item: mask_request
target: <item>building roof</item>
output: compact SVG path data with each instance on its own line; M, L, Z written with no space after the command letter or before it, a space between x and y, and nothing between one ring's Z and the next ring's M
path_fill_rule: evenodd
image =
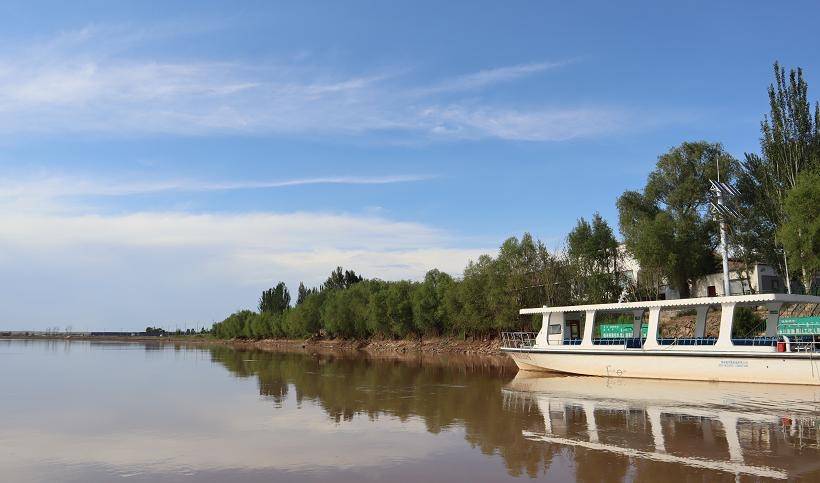
M602 311L619 311L654 308L658 307L665 308L688 307L718 305L730 303L743 304L768 303L820 303L820 296L785 294L754 294L746 295L711 297L634 302L552 307L527 308L519 310L519 314L531 314L567 312Z

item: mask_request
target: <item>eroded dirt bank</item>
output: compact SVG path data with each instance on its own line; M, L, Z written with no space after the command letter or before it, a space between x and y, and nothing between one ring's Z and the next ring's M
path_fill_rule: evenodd
M472 359L482 359L482 364L516 367L511 359L499 349L500 340L495 338L481 339L437 338L398 340L347 340L307 339L223 340L197 336L143 337L129 337L77 336L68 337L52 336L36 336L25 339L84 340L100 342L133 342L161 344L195 345L199 346L216 345L232 347L237 349L275 351L288 351L314 353L345 353L351 355L355 353L376 357L407 360L420 358L426 361L436 359L446 359L452 364L460 360L471 365L475 363Z

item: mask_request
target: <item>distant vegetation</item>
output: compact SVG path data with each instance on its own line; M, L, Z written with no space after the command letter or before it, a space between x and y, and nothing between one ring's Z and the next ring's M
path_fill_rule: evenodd
M660 156L642 191L626 190L617 202L624 249L640 264L642 277L635 281L624 274L623 256L612 228L596 212L589 222L582 217L567 238L565 250L553 254L530 235L505 240L495 257L484 255L469 263L459 279L435 269L428 272L422 282L366 279L351 270L336 269L320 287L308 288L300 284L295 305L284 282L262 293L257 312L242 310L213 325L212 333L219 338L295 338L319 336L350 338L398 338L443 335L479 337L510 329L537 329L541 320L518 317L520 307L656 299L663 284L669 284L686 298L695 279L718 270L718 227L709 209L709 179L717 179L736 186L742 194L734 203L742 217L733 221L728 243L734 256L744 262L746 276L757 261L774 266L802 291L816 291L813 281L820 270L820 108L808 102L807 85L799 68L788 74L775 62L775 83L768 88L770 112L761 123L761 154L746 154L743 162L731 157L718 142L684 142Z

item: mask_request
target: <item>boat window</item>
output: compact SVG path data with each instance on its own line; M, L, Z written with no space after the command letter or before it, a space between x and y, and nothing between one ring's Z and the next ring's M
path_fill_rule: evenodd
M777 342L777 336L766 336L766 332L767 320L770 313L765 305L744 305L735 308L733 320L732 340L732 344L736 346L776 346ZM777 315L776 311L773 315Z
M569 312L565 314L566 328L564 335L564 340L581 340L583 336L586 316L586 312Z
M617 344L621 344L625 343L627 339L636 339L633 334L635 317L639 317L641 321L641 331L640 340L645 340L647 336L649 310L644 310L636 312L632 310L624 311L600 311L596 312L595 321L595 325L593 329L593 343L598 345Z
M734 313L734 318L732 334L732 339L750 339L765 336L766 324L766 320L768 312L766 306L736 306Z
M708 306L706 317L705 330L703 336L707 338L715 338L719 337L721 313L721 307L717 305ZM696 337L700 335L696 335Z
M675 344L680 345L715 345L719 333L721 309L719 305L707 306L674 309L676 308L662 308L660 314L658 332L658 344L663 345Z
M665 308L660 311L659 326L659 338L674 338L695 337L695 329L697 312L695 308L679 309L669 309Z

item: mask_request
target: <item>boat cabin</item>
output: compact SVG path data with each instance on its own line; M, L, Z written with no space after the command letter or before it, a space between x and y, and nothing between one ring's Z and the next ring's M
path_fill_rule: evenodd
M542 325L539 332L533 338L525 333L505 334L504 347L512 347L542 349L571 346L581 349L609 348L644 349L697 349L773 351L788 352L812 348L820 341L820 296L784 294L755 294L747 295L556 307L527 308L520 310L521 314L542 314Z

